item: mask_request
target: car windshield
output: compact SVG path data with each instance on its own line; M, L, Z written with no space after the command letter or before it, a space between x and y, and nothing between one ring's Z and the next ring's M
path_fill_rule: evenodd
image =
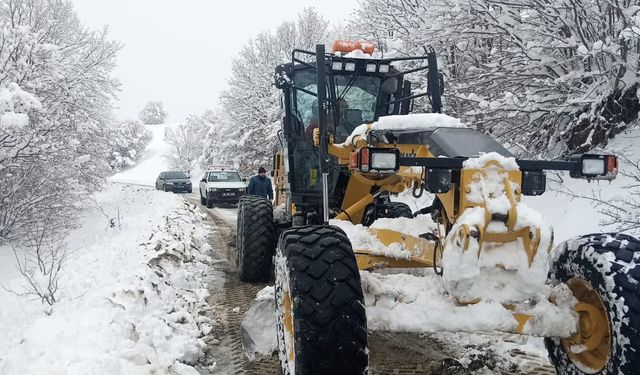
M240 175L236 172L221 171L219 172L210 172L209 174L208 181L211 182L240 182L241 180Z
M185 179L189 178L185 175L185 173L178 171L175 171L171 172L165 172L165 179Z

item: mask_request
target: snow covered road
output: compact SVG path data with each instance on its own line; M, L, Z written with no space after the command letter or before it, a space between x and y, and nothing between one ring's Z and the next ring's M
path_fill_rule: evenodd
M521 374L548 375L556 373L547 361L541 339L514 335L492 334L440 333L428 334L370 331L369 336L370 362L370 374ZM214 374L254 374L275 375L280 374L277 354L263 356L252 362L247 359L242 348L243 334L241 327L243 317L257 294L266 284L248 284L240 282L236 272L235 255L235 208L215 207L211 209L200 206L201 210L207 213L211 231L209 239L214 260L212 274L218 275L224 282L217 280L210 290L211 318L216 321L214 330L219 337L210 347L205 360ZM196 194L183 196L194 204L199 204ZM214 367L209 364L213 361L217 362Z

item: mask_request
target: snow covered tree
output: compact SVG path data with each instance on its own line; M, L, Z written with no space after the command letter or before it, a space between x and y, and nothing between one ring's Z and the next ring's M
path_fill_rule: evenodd
M209 139L214 138L217 145L209 158L219 163L239 165L242 173L255 173L259 166L270 165L272 153L277 141L277 132L279 128L279 93L273 85L273 73L276 65L290 60L291 52L294 48L314 49L317 43L326 41L328 22L312 8L307 8L298 17L297 22L285 22L278 27L275 32L263 32L249 42L232 62L232 74L229 80L229 88L221 94L221 107L217 116L216 129L211 132Z
M166 120L169 114L164 110L162 102L158 101L149 101L145 106L141 112L139 117L143 124L150 125L154 125L163 124Z
M152 138L151 132L137 120L117 124L110 129L110 135L109 139L111 147L109 158L109 165L115 171L119 171L127 167L135 165L137 160L141 157L145 149Z
M198 164L203 154L205 146L206 138L209 127L207 123L200 121L200 117L190 116L185 123L174 127L167 127L165 133L164 140L169 145L169 149L165 155L172 169L180 170L189 174Z
M427 3L413 0L364 0L352 26L363 37L376 40L387 54L422 54L427 46L433 46L440 55L442 67L447 77L447 111L489 133L511 146L521 155L531 157L543 154L560 155L576 151L581 152L606 143L608 138L627 127L638 115L640 109L637 93L639 81L640 23L635 2L601 2L597 0L473 0L469 2L450 0L435 0ZM424 89L424 79L418 79L416 88Z
M13 0L0 2L0 79L0 241L20 241L27 230L47 218L50 227L61 231L74 225L77 215L78 201L89 192L99 188L109 167L106 162L109 148L107 126L110 121L111 103L119 84L110 76L120 44L107 40L107 31L92 31L85 28L78 19L69 0Z

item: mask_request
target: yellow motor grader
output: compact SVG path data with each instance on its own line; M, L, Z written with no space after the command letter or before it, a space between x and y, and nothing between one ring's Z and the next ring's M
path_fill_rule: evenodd
M240 278L247 282L268 281L275 270L279 355L284 374L365 374L368 370L367 320L360 273L387 268L429 267L442 277L447 293L455 299L457 306L472 306L487 300L499 301L512 319L496 329L507 332L543 336L552 362L560 374L640 374L640 295L637 288L640 277L640 241L621 234L591 234L553 247L553 230L539 214L522 203L522 197L544 194L547 170L569 171L571 178L614 180L619 167L615 156L606 154L573 155L566 160L520 160L491 138L442 113L443 82L433 50L420 57L372 58L373 46L356 42L336 42L330 54L319 44L315 51L293 50L291 62L276 67L275 84L282 92L281 149L274 156L275 203L253 196L243 197L238 208L237 259ZM377 245L368 249L352 241L341 223L364 229L379 219L411 220L416 215L429 215L435 224L416 236L396 227L367 229ZM571 318L566 329L544 330L545 315L538 308L544 304L565 308ZM415 196L433 194L433 203L415 213L405 204L392 201L390 197L408 190ZM427 89L414 93L408 77L426 73ZM420 99L430 104L431 114L409 114ZM553 287L556 292L547 293L541 302L539 290ZM499 290L511 282L510 294Z

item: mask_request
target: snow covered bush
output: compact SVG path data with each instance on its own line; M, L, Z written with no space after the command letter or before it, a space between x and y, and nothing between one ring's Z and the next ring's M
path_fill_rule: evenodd
M107 125L110 121L111 101L118 87L118 82L110 77L120 45L107 39L106 31L91 31L80 23L69 0L17 0L0 3L0 79L0 242L17 240L32 226L47 218L58 227L72 227L77 214L79 198L100 187L109 167L106 162L109 149Z
M440 0L425 2L405 0L364 0L351 29L358 30L361 37L378 41L387 55L422 54L428 46L434 47L440 56L440 63L446 75L448 92L445 109L513 147L521 155L529 157L545 154L560 155L575 151L581 152L606 143L609 138L623 130L637 117L640 109L637 93L639 84L640 20L635 2L601 2L594 0L518 0L507 2L496 0L474 0L467 2ZM424 90L425 78L418 78L416 88Z
M150 125L154 125L163 124L168 117L168 113L164 110L162 102L158 101L149 101L145 106L141 112L139 117L143 124Z
M232 61L232 74L229 80L229 88L221 94L221 108L217 115L215 129L209 133L207 145L215 144L214 151L207 158L221 164L239 165L242 173L255 173L258 167L271 164L272 152L277 143L277 134L280 117L279 92L273 85L273 73L276 65L291 60L291 50L298 48L313 50L318 42L326 42L328 22L312 8L308 8L298 15L297 22L285 22L278 27L275 32L267 31L261 33L244 46L238 56Z
M142 156L143 152L152 138L151 132L137 120L131 120L115 125L111 132L110 142L111 148L111 152L109 158L109 165L115 171L119 171L127 167L135 165L137 160Z
M204 122L198 117L194 116L190 116L185 123L174 127L167 127L165 133L164 140L169 147L165 155L172 169L184 171L188 174L197 166L202 157L206 142L206 136L210 126L208 123Z

